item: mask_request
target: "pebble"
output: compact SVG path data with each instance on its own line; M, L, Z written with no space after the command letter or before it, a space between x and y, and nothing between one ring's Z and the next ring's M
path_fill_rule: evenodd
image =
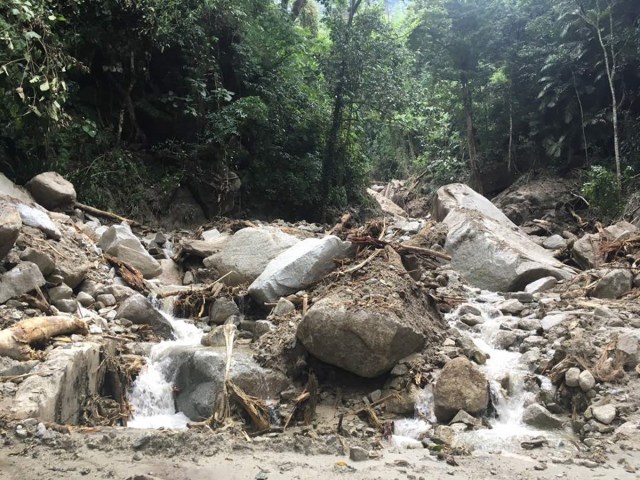
M369 458L369 452L363 448L359 447L355 446L357 447L351 447L350 450L349 455L351 460L355 462L364 461L368 460Z
M565 382L568 387L578 387L579 385L580 369L576 367L573 367L568 369L565 373Z
M616 408L610 404L605 405L592 407L592 413L594 418L598 421L606 425L612 423L616 416Z
M26 430L22 425L18 425L16 428L15 433L17 437L23 439L27 437L28 436L28 432Z

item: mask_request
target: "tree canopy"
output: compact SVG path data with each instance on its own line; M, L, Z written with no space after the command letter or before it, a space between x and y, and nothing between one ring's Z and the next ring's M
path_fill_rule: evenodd
M76 183L82 197L98 206L126 211L154 190L154 200L168 198L182 185L196 191L216 182L220 186L231 170L242 179L242 205L288 217L320 218L363 199L362 191L369 181L425 172L432 186L464 180L487 195L498 192L520 174L533 169L586 170L585 185L608 185L621 194L640 166L640 3L636 0L179 0L8 0L0 5L0 159L2 171L20 182L43 170L58 170ZM126 203L117 192L128 192Z

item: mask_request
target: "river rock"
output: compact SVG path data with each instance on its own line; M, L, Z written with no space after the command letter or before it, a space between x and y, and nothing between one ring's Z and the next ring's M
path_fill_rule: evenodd
M162 273L162 268L158 261L151 256L146 250L138 238L133 233L128 225L124 224L110 226L101 236L98 245L105 253L116 257L140 271L144 277L148 279L156 277Z
M567 247L567 241L560 235L555 234L545 239L542 244L544 248L551 250L563 249Z
M525 292L533 294L537 293L541 293L549 290L553 288L557 285L558 281L555 277L550 276L548 277L544 277L533 282L529 284L525 287Z
M136 324L140 324L149 325L157 335L166 339L170 339L174 337L173 329L169 321L157 310L153 306L149 300L141 294L135 293L125 300L120 306L117 311L116 319L126 319Z
M0 199L0 260L6 256L13 247L19 235L22 224L21 218L19 213L15 206L10 202Z
M562 418L558 417L539 404L530 404L524 411L522 419L525 424L542 429L561 429L564 422Z
M579 383L580 369L576 367L573 367L568 369L565 373L565 384L569 387L578 387Z
M100 357L101 346L93 343L77 343L54 349L47 357L46 361L35 367L33 371L38 374L26 378L20 385L16 394L12 410L13 415L18 419L35 418L45 422L54 422L60 424L76 424L80 423L83 404L86 399L98 394L99 385Z
M497 291L506 291L521 290L530 283L540 278L551 276L560 279L572 278L573 273L560 262L547 250L535 243L488 200L464 184L451 184L439 189L434 204L434 213L436 218L448 226L448 231L445 248L452 257L451 266L465 277L467 281L477 287Z
M74 289L83 282L90 268L90 263L84 263L68 259L64 262L60 262L57 268L62 276L64 283Z
M230 236L226 234L221 234L220 236L203 240L189 239L182 240L180 245L183 252L204 259L220 252L226 247Z
M52 220L47 212L40 207L30 206L19 202L16 207L20 215L23 224L40 230L49 237L55 240L61 240L61 232Z
M592 390L596 384L596 380L589 370L585 370L580 373L579 378L579 385L581 389L585 392Z
M608 425L612 423L616 417L617 412L615 406L608 404L607 405L595 406L591 406L593 416L596 420L603 424Z
M182 285L182 281L183 275L178 264L174 260L170 259L162 259L158 261L163 272L157 277L156 276L156 281L163 285Z
M258 303L272 303L283 297L303 289L321 279L336 267L334 259L339 258L344 258L350 255L351 246L350 242L344 242L335 236L330 235L320 239L309 238L302 241L284 251L271 261L260 275L250 286L248 292Z
M510 299L499 303L497 306L498 309L505 314L515 315L520 313L525 307L521 302L515 299Z
M10 299L29 292L45 284L45 279L36 264L29 262L22 262L1 276L0 279L0 305Z
M226 275L223 281L229 285L235 285L252 282L261 275L271 260L299 242L297 238L285 233L274 227L260 227L258 228L247 228L237 231L227 242L222 251L206 258L203 262L205 266L215 270L220 277Z
M234 337L237 330L237 328L235 325L231 324L232 325L220 325L216 327L206 334L201 338L201 344L204 346L217 347L221 347L226 346L226 341L227 343L225 332L232 329Z
M439 422L448 423L461 409L472 415L478 415L485 411L488 406L489 398L489 385L485 375L465 357L457 357L446 364L437 380L434 392L435 414Z
M33 263L37 265L42 274L46 277L54 271L56 266L54 261L49 255L45 253L30 247L28 247L20 253L20 259L24 261L28 261Z
M172 358L168 370L169 378L173 378L177 394L175 398L177 409L194 421L204 420L210 416L223 393L225 370L225 349L220 347L177 346L162 353ZM265 400L279 398L280 393L290 387L290 381L281 373L260 367L247 352L235 349L229 373L229 380L250 395Z
M631 289L633 281L633 274L630 270L624 269L613 269L607 271L601 279L597 283L591 295L591 296L599 298L617 299L626 293Z
M230 317L235 315L239 315L240 311L237 305L231 298L219 297L214 302L209 313L209 321L214 324L221 325Z
M285 298L280 298L277 303L272 312L273 316L283 316L295 311L295 306L292 302Z
M554 314L551 314L544 317L541 321L541 326L544 331L548 331L558 325L565 322L571 318L571 315L563 313L558 313Z
M41 205L50 210L58 208L66 208L73 207L77 196L73 184L65 179L59 174L55 172L46 172L33 177L26 185L26 187L37 202Z

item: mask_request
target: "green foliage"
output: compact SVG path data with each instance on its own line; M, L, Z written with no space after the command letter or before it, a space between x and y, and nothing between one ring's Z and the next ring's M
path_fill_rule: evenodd
M610 170L605 167L597 165L590 168L586 173L586 177L581 190L590 205L597 213L610 218L614 218L620 213L624 202L620 190L618 189L616 176L615 172Z

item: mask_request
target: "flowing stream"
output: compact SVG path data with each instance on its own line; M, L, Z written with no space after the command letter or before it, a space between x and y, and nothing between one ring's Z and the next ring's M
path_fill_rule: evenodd
M176 412L173 391L173 380L170 376L170 367L173 360L171 351L186 346L199 345L203 332L192 324L163 313L172 326L177 339L162 341L152 347L146 364L135 381L129 394L129 401L134 413L127 426L131 428L185 428L190 419L180 412Z
M483 322L474 329L461 331L462 335L469 336L480 349L489 356L485 364L481 367L485 372L489 380L492 399L497 415L489 420L491 427L461 433L456 436L456 444L467 446L477 451L486 451L507 449L523 439L548 435L548 433L533 428L523 423L522 418L526 401L534 395L527 391L524 384L525 376L531 373L520 361L522 354L498 348L495 344L495 340L502 324L506 319L495 306L505 299L496 293L483 292L465 302L477 308L481 313ZM430 427L429 423L435 421L432 417L433 407L433 398L429 389L423 397L422 403L417 408L429 422L418 418L396 422L393 442L396 447L412 448L416 439L420 438ZM455 323L460 314L457 309L446 316L452 328L456 328ZM506 396L501 383L507 375L509 386ZM549 384L547 377L538 377L543 384Z

